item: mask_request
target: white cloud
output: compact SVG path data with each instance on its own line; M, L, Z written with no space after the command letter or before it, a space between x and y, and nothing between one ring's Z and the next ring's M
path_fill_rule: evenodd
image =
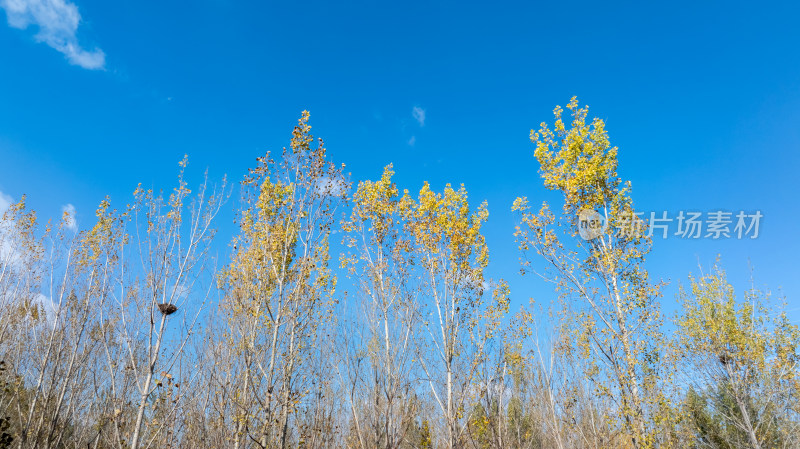
M25 29L31 25L38 25L39 31L35 37L37 41L45 43L51 47L64 54L70 63L88 69L103 69L105 65L105 53L97 47L91 51L85 50L79 45L76 34L81 18L76 5L66 0L0 0L0 5L6 12L9 26L20 29Z
M0 191L0 217L8 209L13 202L13 198L7 195Z
M75 207L71 204L67 204L62 207L62 215L64 222L66 228L74 232L77 232L78 228L77 224Z
M40 293L37 293L33 300L33 304L38 306L44 313L46 319L48 323L52 323L55 319L57 315L59 310L59 306L51 300L52 299Z
M13 266L17 265L21 260L20 254L13 244L13 227L3 219L4 214L6 213L13 202L13 198L0 191L0 265Z
M190 293L190 289L187 285L183 284L178 284L173 286L172 290L170 295L166 296L165 301L173 304L177 303L185 299Z
M345 193L348 188L346 180L340 177L334 178L327 176L323 176L318 182L316 186L316 192L323 197L331 196L340 197Z
M412 136L408 141L408 145L410 146L414 146L415 144L416 139L415 136Z
M421 127L425 125L426 112L424 109L418 106L415 106L412 110L412 115L417 122L418 122Z

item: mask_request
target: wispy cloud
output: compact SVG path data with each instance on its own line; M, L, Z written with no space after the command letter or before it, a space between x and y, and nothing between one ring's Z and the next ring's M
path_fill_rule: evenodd
M67 204L62 207L62 215L64 222L65 227L73 232L77 232L78 228L77 224L75 207L71 204Z
M323 176L318 182L316 186L316 192L323 197L331 196L340 197L345 194L348 188L348 185L346 180L340 177Z
M417 122L418 122L421 127L425 124L426 113L425 109L422 108L418 106L414 106L412 110L412 115Z
M78 42L76 35L81 19L77 6L66 0L0 0L0 5L6 12L9 26L20 29L25 29L31 25L37 25L39 30L35 37L37 41L45 43L51 47L64 54L70 63L88 69L105 69L105 54L99 47L89 51L82 48Z
M0 191L0 265L10 266L14 266L19 263L21 259L19 253L13 244L12 234L14 230L7 221L2 219L9 208L14 202L13 198Z
M59 310L59 306L50 298L45 295L39 293L34 296L33 300L33 304L39 307L41 311L43 311L46 319L48 323L52 323L55 320Z
M416 141L416 140L415 136L411 136L411 137L408 141L408 145L410 146L414 146Z
M13 202L13 198L7 195L0 191L0 215L1 217L10 206Z
M178 284L173 286L171 293L165 297L165 301L169 303L175 304L180 302L186 298L189 294L191 289L187 285L183 284Z

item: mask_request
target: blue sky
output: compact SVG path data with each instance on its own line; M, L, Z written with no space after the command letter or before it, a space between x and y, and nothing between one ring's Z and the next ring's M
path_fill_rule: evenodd
M528 134L543 120L552 121L551 109L576 95L606 122L612 143L620 147L620 174L633 182L634 201L644 211L761 211L764 216L757 240L656 240L649 264L652 276L671 281L664 303L671 307L676 282L713 263L718 253L736 286L746 286L752 264L757 284L784 290L794 319L800 318L800 263L800 201L797 197L800 162L800 29L796 23L800 13L797 3L696 2L651 4L647 2L373 2L238 2L199 0L195 2L68 0L0 0L3 24L0 28L0 193L16 200L24 193L43 216L57 216L65 204L75 205L79 226L90 226L95 205L106 195L122 207L137 183L170 189L183 153L188 153L196 177L208 166L212 179L227 174L236 182L265 150L283 147L302 109L310 109L314 134L325 139L332 160L345 163L354 180L378 177L384 164L394 163L398 183L414 192L425 179L440 189L446 182L465 183L473 201L488 200L491 216L486 232L493 258L492 275L513 277L518 269L510 204L517 195L527 195L533 204L555 197L543 189ZM549 301L552 294L536 281L512 279L515 297ZM234 232L228 222L222 224L224 239Z

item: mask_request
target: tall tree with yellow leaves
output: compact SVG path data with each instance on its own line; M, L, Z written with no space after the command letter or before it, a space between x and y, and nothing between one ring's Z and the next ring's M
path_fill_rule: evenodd
M414 239L414 250L419 270L418 290L422 304L422 331L424 343L417 352L417 357L441 416L444 447L450 449L461 447L465 434L466 407L478 392L473 383L487 353L487 343L493 338L501 319L508 310L509 290L504 282L492 285L484 279L484 270L489 261L489 251L480 229L489 216L485 201L475 210L469 206L466 190L463 185L457 190L446 184L443 193L435 193L426 182L421 189L408 222L409 230Z
M683 310L677 321L678 329L676 344L686 384L691 388L687 400L691 432L698 441L720 441L719 447L747 447L753 449L780 447L796 447L800 442L797 438L798 393L800 386L798 363L800 359L800 328L789 321L785 313L768 293L752 288L746 292L741 299L737 299L733 286L728 282L724 271L715 266L714 271L698 279L690 278L690 289L680 289Z
M326 159L326 151L321 139L316 146L310 132L309 113L305 110L293 132L290 147L283 150L282 157L275 162L269 154L258 159L258 164L243 181L244 206L239 219L240 233L233 241L234 253L230 265L221 273L221 284L226 292L224 307L230 328L228 337L241 365L235 385L235 421L234 448L244 448L253 440L262 448L283 447L297 444L290 441L289 421L306 395L314 374L307 370L310 358L314 357L319 327L329 319L336 279L329 266L329 239L335 220L335 210L346 194L348 187L341 167L336 167Z
M361 181L353 196L351 216L344 223L344 228L348 233L344 241L351 250L342 257L342 264L348 271L356 286L355 295L358 306L350 315L357 321L342 346L347 350L345 367L347 374L354 429L361 448L399 449L414 424L415 402L413 398L416 386L412 381L414 349L418 338L419 313L413 280L414 261L411 250L413 237L407 233L406 221L414 204L407 192L401 193L392 180L394 172L389 164L378 181ZM372 405L367 407L357 406L364 403Z
M655 443L654 423L664 400L658 389L660 364L661 318L658 301L660 285L651 282L644 265L651 243L644 231L646 227L636 215L631 197L631 183L622 181L617 173L617 147L611 147L603 120L597 119L587 124L588 107L579 107L577 99L573 98L568 105L572 120L569 126L564 121L561 107L554 108L555 122L552 130L543 122L538 131L531 131L531 141L536 144L535 156L546 188L560 192L564 200L561 217L556 217L546 202L534 213L525 197L517 198L512 208L522 216L516 233L520 249L526 256L529 250L535 250L544 260L546 269L564 303L562 316L576 343L574 349L590 361L584 375L595 384L597 393L616 402L621 426L619 440L638 448L652 447ZM596 213L605 215L608 226L595 228L583 238L579 237L580 213L584 219ZM530 268L532 262L524 260L524 269Z

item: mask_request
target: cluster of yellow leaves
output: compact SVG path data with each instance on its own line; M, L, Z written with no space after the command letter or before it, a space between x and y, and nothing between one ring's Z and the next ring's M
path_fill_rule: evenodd
M413 213L412 231L418 244L431 256L426 260L435 269L438 262L436 256L444 256L449 265L446 269L469 276L476 280L482 279L482 271L488 264L488 248L481 232L481 226L488 218L487 202L483 202L475 213L470 211L466 190L463 185L455 191L450 184L446 185L443 193L439 194L432 191L429 184L425 182L419 193L416 207ZM474 257L474 265L470 263Z
M409 216L409 212L414 205L406 189L401 197L399 191L392 179L394 172L390 163L384 170L381 179L377 181L360 181L358 187L352 198L353 210L351 219L343 223L343 228L346 232L361 231L364 223L368 225L367 231L373 234L375 244L382 245L388 234L400 221Z
M793 380L797 370L785 368L794 365L799 361L800 329L788 321L785 312L775 313L768 303L770 296L755 290L748 291L743 301L737 301L733 286L727 282L724 271L718 268L698 279L690 278L691 287L689 292L682 290L680 295L683 301L683 313L678 320L680 350L688 357L697 357L737 367L744 376L768 376L776 380Z
M26 196L23 195L19 201L11 204L0 219L0 241L5 247L9 249L7 256L13 253L19 255L27 255L26 259L31 261L41 259L44 249L44 247L40 238L36 236L37 224L37 217L35 211L26 209ZM6 260L0 260L0 264L6 263Z
M76 262L79 267L88 268L96 264L105 253L113 263L118 260L117 250L120 244L124 244L127 240L124 231L124 215L120 216L117 212L110 207L110 201L107 196L99 205L95 213L97 221L91 229L81 234L80 239L80 244L76 249Z
M363 243L358 240L368 233L371 244L380 247L389 244L388 251L396 255L400 252L416 254L425 266L434 272L441 272L449 282L459 283L467 280L473 284L480 284L483 279L483 269L488 265L488 249L481 231L482 224L488 219L488 208L484 201L475 212L470 209L467 192L463 185L457 191L448 183L441 194L434 192L426 181L422 187L415 201L405 189L402 194L392 180L394 173L390 164L384 170L381 179L374 181L361 181L353 197L353 211L349 220L343 222L344 230L354 235L344 239L350 248ZM342 266L353 265L357 260L352 256L342 257Z
M319 211L329 206L326 202L326 196L339 197L345 194L325 185L342 178L341 170L334 167L325 160L325 149L321 142L318 147L312 149L313 138L310 134L309 112L304 110L293 132L289 151L284 149L284 157L277 163L268 155L258 158L258 164L242 182L243 187L255 189L255 198L245 199L251 205L240 213L240 234L234 241L234 261L222 274L221 281L232 287L243 288L242 295L252 297L268 297L278 282L288 283L310 279L312 272L320 274L314 281L329 287L336 282L324 268L327 257L327 235L330 231L330 223L324 221L328 215ZM313 248L310 242L301 242L311 247L299 257L301 233L308 231L310 221L315 219L322 220L318 223L321 239Z
M546 123L542 122L538 132L531 131L531 139L536 145L535 155L541 166L541 171L546 187L561 190L565 196L565 212L570 213L586 208L593 209L609 204L620 183L617 173L617 147L611 147L602 119L595 118L589 126L586 122L588 107L579 108L577 98L573 97L567 107L572 113L572 123L569 131L565 128L561 107L557 106L554 110L555 119L554 130L550 130Z

